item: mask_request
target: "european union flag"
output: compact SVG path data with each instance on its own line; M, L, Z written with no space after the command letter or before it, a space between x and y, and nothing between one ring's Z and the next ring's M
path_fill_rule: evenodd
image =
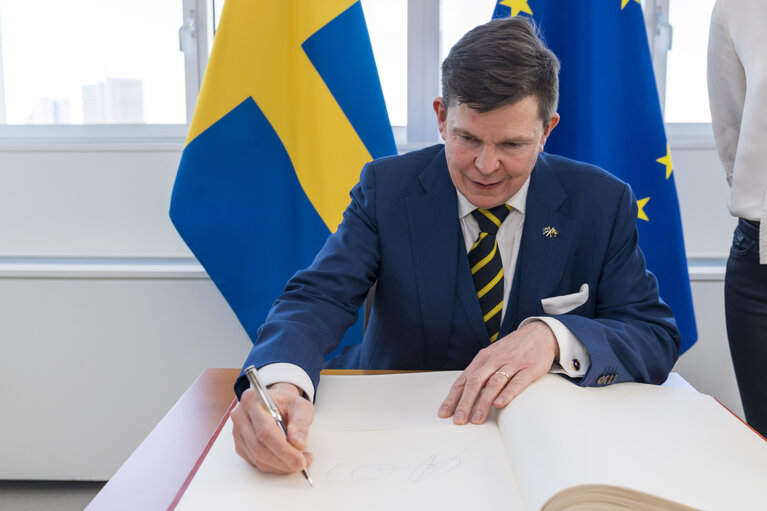
M665 132L641 7L640 0L604 0L585 2L542 0L499 0L492 17L516 16L522 13L535 19L549 47L561 60L559 112L562 118L547 143L547 151L598 165L629 183L638 199L639 214L638 227L640 245L645 255L648 267L657 277L661 296L672 308L682 335L682 353L697 340L697 335L679 210L673 175L673 166Z
M226 0L172 194L170 216L176 228L232 308L253 341L272 304L294 272L309 265L329 234L337 228L363 164L374 158L397 153L360 2L351 0ZM360 321L342 344L361 341Z

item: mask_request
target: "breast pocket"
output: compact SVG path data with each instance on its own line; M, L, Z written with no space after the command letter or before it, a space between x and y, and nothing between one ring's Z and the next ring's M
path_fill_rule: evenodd
M583 283L578 292L570 294L541 299L542 307L545 313L555 315L566 314L587 302L589 295L589 287L587 283Z

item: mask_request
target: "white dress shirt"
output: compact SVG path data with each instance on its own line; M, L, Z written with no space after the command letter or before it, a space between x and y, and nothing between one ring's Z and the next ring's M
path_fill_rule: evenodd
M504 270L504 297L508 297L510 292L519 251L525 215L526 201L530 181L529 177L520 190L506 202L513 208L502 223L496 235ZM544 321L552 330L559 346L560 360L572 361L577 358L580 368L576 371L569 362L563 366L557 363L553 364L551 372L564 373L572 377L580 377L586 374L590 366L590 357L586 348L574 334L559 321L550 317L529 317L520 323L520 327L532 321ZM305 371L298 366L287 363L269 364L259 369L260 376L266 385L281 382L292 383L304 391L309 400L313 401L315 390L310 378ZM479 234L479 227L471 212L476 208L456 189L458 200L458 211L467 253ZM504 299L502 319L505 315L507 305Z
M759 249L761 264L767 264L767 144L767 53L767 0L718 0L713 9L709 36L708 59L708 85L713 131L720 159L724 167L730 188L729 209L733 216L760 222Z

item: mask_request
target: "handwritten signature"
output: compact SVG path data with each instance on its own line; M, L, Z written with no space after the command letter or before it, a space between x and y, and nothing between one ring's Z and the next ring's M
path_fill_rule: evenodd
M354 466L338 463L329 469L325 475L327 481L335 483L350 483L379 480L391 477L404 477L407 482L415 484L443 476L457 469L462 464L462 456L469 450L467 449L454 456L442 458L435 454L428 457L423 461L414 465L399 465L388 462L380 462Z

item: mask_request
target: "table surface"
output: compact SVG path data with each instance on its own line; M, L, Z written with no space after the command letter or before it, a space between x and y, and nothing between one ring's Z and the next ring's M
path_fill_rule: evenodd
M205 369L154 429L89 504L86 511L109 510L165 510L175 505L177 497L208 449L213 437L236 402L233 385L241 370L229 368ZM401 371L355 370L329 370L322 374L381 374Z

